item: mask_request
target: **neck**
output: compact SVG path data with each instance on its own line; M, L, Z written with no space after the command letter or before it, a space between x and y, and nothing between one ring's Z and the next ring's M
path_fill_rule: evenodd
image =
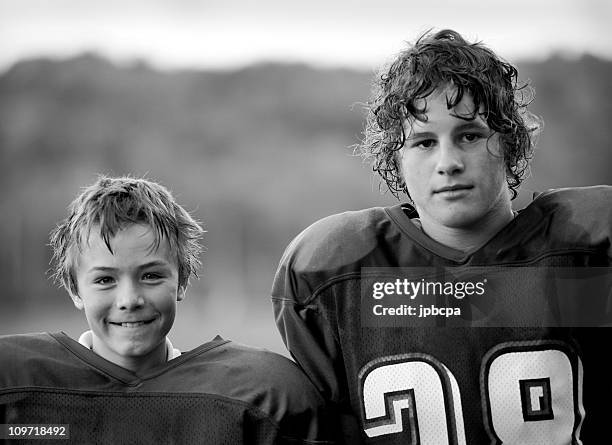
M442 244L460 251L466 252L474 250L485 244L488 241L513 219L514 215L510 207L501 211L492 211L476 222L468 225L457 227L449 227L430 220L426 217L422 217L421 221L423 232L436 241Z
M154 368L167 361L167 348L165 340L158 345L154 349L143 355L133 354L135 355L125 354L119 354L115 351L107 347L104 343L100 342L95 333L93 336L92 351L103 357L103 358L135 373L144 372L150 369Z

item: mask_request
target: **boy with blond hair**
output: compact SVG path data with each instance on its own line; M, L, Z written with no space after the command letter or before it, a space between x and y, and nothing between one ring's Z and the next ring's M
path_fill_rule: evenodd
M189 279L197 274L203 229L174 199L166 188L149 180L125 177L115 178L102 176L75 199L69 208L68 216L51 234L55 276L67 290L75 306L84 311L90 329L76 341L61 333L24 334L0 337L0 403L1 423L9 426L4 436L12 439L45 438L69 438L76 443L174 443L243 444L330 443L329 414L316 390L294 364L279 355L233 343L218 337L190 351L181 352L172 345L167 336L173 324L178 302L184 299ZM38 429L23 429L20 425L39 425Z

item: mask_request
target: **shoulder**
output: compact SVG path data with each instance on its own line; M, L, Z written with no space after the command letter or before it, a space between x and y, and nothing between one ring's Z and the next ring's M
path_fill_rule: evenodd
M207 353L207 377L218 381L215 386L215 391L219 391L221 395L243 403L260 412L279 426L281 433L289 437L309 438L313 440L330 437L333 430L332 411L311 382L294 362L285 357L270 351L233 342L228 342Z
M0 374L0 388L33 384L40 381L40 376L60 368L72 356L49 333L35 333L33 334L21 334L0 336Z
M538 210L557 227L563 226L568 229L573 229L577 232L588 232L594 234L598 232L604 233L609 236L612 226L612 186L593 186L591 187L569 188L550 190L539 195L529 207L534 207Z
M414 239L420 232L405 213L403 206L398 205L391 207L376 207L363 210L345 212L327 217L316 222L302 232L289 244L282 257L276 272L272 288L272 301L290 301L304 305L330 284L342 280L350 280L358 275L363 267L396 267L400 264L411 264L417 244Z
M589 220L587 219L604 217L604 221L610 222L610 218L612 218L612 206L609 205L612 200L612 186L601 185L599 186L583 187L552 189L538 195L532 204L539 207L545 211L550 212L558 213L564 216L570 216L576 219Z
M50 334L44 333L32 333L26 334L6 335L0 336L0 353L1 361L5 363L10 363L6 360L16 361L14 360L22 360L29 357L40 357L51 356L51 354L56 352L58 348L58 344Z
M515 229L521 233L517 236L530 240L545 240L546 249L568 250L585 250L602 253L612 258L612 200L612 186L593 186L591 187L567 188L550 190L540 194L524 209L520 212Z
M287 248L281 260L281 264L290 264L292 268L301 271L333 269L356 262L376 248L379 244L395 227L385 208L381 207L376 207L362 210L346 212L329 216L318 221L307 228L294 239Z
M251 386L255 390L274 391L275 395L281 397L295 407L307 404L321 404L323 400L302 371L294 362L279 354L270 351L233 342L229 342L218 349L217 354L222 355L227 369L233 369L237 380L231 383L235 385L245 385L245 389Z

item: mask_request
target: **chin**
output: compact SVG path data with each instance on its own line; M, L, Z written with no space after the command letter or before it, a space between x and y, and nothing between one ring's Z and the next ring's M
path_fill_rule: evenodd
M144 356L150 353L154 348L152 345L146 344L130 344L123 347L119 349L122 355L135 357L139 357Z
M464 211L446 212L438 217L438 221L443 225L447 227L452 228L458 229L471 227L479 221L479 215L474 214L476 213L465 210Z

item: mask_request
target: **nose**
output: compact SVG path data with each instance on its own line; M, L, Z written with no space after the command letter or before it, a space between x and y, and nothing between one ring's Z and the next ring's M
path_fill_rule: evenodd
M439 143L438 157L437 159L436 170L438 174L451 176L463 172L465 168L462 149L453 142L449 140L442 139Z
M140 307L144 304L144 299L142 295L140 286L136 283L132 282L132 280L126 280L118 286L115 302L116 307L121 310L133 310Z

